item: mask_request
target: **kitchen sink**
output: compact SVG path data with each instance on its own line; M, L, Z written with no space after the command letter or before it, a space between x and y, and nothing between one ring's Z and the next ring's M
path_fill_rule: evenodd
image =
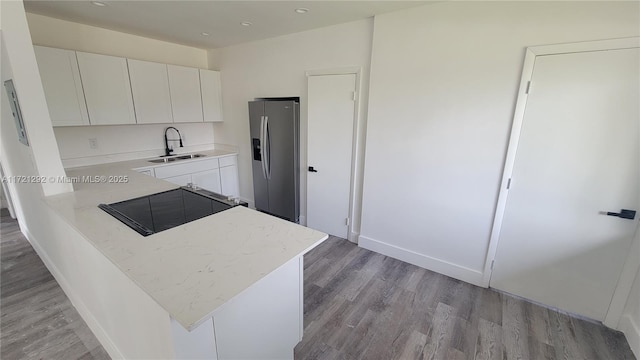
M205 157L207 156L203 154L187 154L189 155L184 155L169 157L163 157L158 159L148 160L148 162L157 163L167 163L182 160L192 159L196 158Z

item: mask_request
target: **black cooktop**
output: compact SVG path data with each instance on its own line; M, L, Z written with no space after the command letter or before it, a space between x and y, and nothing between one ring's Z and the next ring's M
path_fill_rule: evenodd
M143 236L147 236L226 210L239 204L224 199L221 195L204 190L195 190L185 187L180 188L110 204L100 204L99 207Z

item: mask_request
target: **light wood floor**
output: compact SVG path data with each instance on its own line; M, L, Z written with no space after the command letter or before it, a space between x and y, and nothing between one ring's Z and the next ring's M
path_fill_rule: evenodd
M607 328L602 325L585 321L486 289L477 287L358 247L348 241L332 237L305 256L304 297L304 339L295 349L295 359L447 359L565 359L570 360L635 359L622 333Z
M359 248L345 240L332 237L305 256L305 329L303 341L295 348L295 359L441 359L445 360L478 359L635 359L625 339L621 333L485 289L480 288ZM0 359L110 359L34 251L19 231L17 223L3 209L0 219L0 326Z
M20 232L17 222L10 218L7 211L3 209L0 216L0 358L9 360L28 359L60 359L68 360L111 359L99 343L33 249Z

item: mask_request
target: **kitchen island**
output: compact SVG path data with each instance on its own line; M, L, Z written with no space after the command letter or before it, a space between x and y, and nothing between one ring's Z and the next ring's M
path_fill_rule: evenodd
M278 359L293 358L293 348L302 336L302 255L327 238L326 234L240 206L145 237L140 235L96 206L101 203L112 203L176 188L176 185L131 170L147 164L144 160L131 161L68 169L67 176L74 179L103 179L99 181L74 183L75 192L46 198L46 202L79 236L85 244L75 244L73 251L74 261L86 263L81 268L87 270L76 281L87 286L105 287L102 296L76 294L70 297L89 325L112 356L128 358L263 358ZM84 292L75 288L71 292Z

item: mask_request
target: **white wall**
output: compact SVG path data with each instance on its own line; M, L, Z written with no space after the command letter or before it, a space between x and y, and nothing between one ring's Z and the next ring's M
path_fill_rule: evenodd
M363 212L360 245L472 283L481 284L483 270L525 50L527 46L634 36L640 33L639 6L637 2L443 2L377 16L375 20L374 31L363 203Z
M44 187L37 183L24 183L16 184L9 182L8 186L21 231L25 235L78 311L112 358L169 358L174 356L169 317L166 312L87 241L48 207L43 198L45 194ZM14 123L5 91L0 92L0 160L5 176L64 176L54 137L27 25L22 1L0 1L1 80L13 79L20 98L25 123L32 142L29 147L18 142ZM58 171L53 174L49 168L38 166L42 162L52 166L57 165Z
M207 50L162 41L34 14L27 13L27 17L33 44L158 62L201 68L207 68ZM164 130L167 124L130 125L83 127L58 127L54 128L60 151L65 166L76 166L154 156L164 154ZM213 143L213 125L209 123L177 124L176 126L186 138L183 143L187 146L179 152L196 151L211 148ZM97 138L99 147L92 150L89 146L89 138Z
M351 67L362 67L361 116L366 119L366 114L369 65L371 52L372 20L368 19L300 33L209 51L209 67L221 69L223 95L224 123L214 125L215 143L236 146L239 152L240 197L253 201L253 193L249 131L248 102L258 97L300 97L301 134L300 145L301 169L306 169L307 119L307 84L306 71ZM306 216L306 171L301 171L301 216Z
M48 46L73 50L111 55L149 61L201 68L207 68L207 55L206 50L120 32L83 24L53 18L37 14L27 13L27 19L32 39L34 45Z
M29 30L26 24L21 1L13 2L3 5L2 20L2 25L6 33L3 37L3 46L12 50L3 61L4 80L13 79L15 89L19 100L27 138L30 146L21 145L20 152L29 157L28 163L16 166L28 166L29 170L35 171L44 176L60 176L65 174L60 158L56 156L58 149L53 133L39 73L32 73L32 69L36 66L35 56L33 48L29 43L23 41L29 39ZM72 191L71 184L55 183L49 182L38 186L39 192L48 195ZM17 141L17 134L14 123L11 132L1 134L5 136L13 136L12 140ZM3 107L10 111L6 93L3 86ZM2 161L3 165L8 166L7 161ZM9 175L9 169L4 169L8 171L5 175Z

